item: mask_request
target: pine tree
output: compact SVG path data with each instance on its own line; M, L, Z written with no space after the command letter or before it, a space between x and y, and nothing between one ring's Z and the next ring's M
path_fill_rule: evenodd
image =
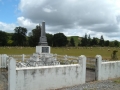
M87 38L87 34L84 35L86 36L82 38L81 43L82 46L87 46L87 40L88 42Z
M73 37L71 37L70 41L70 45L73 46L75 46L75 43Z
M104 39L102 34L99 42L99 45L103 47L104 45Z
M88 39L88 46L92 45L91 44L91 38L89 34Z

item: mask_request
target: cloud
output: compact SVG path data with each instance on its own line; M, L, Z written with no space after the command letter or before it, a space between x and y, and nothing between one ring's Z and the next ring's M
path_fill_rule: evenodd
M21 16L22 17L18 17L17 19L17 23L7 24L9 23L0 22L0 30L7 32L13 33L15 28L19 26L27 28L28 32L32 32L30 31L36 27L36 25L39 25L39 23L35 23L31 22L31 20L25 18Z
M0 23L0 30L6 31L12 33L13 33L16 26L15 24L9 24L1 22Z
M46 6L48 7L43 8L43 11L49 13L51 13L57 11L57 10L52 8L51 6Z
M32 30L37 25L43 21L47 22L46 23L46 31L53 34L56 33L61 32L68 36L74 35L83 36L86 34L84 33L91 34L91 36L99 37L102 35L107 39L119 39L120 37L118 34L119 32L120 34L120 1L118 0L20 0L19 7L18 7L21 12L20 16L17 19L17 25L25 27L29 30L28 31Z
M18 25L23 27L27 28L28 32L29 32L36 27L36 25L40 24L38 23L34 23L30 21L32 20L22 17L23 16L19 17L18 16L17 21Z

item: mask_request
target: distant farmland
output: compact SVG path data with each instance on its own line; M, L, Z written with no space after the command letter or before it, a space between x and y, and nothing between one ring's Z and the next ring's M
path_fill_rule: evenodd
M57 47L55 48L51 48L51 53L61 55L77 56L84 55L88 57L95 57L96 55L100 55L104 58L102 59L107 59L107 60L111 58L112 51L114 50L118 50L117 54L119 61L120 59L120 50L119 48L115 48L111 47L113 48L108 47L110 48L106 47L86 47L88 48L84 47L63 47L61 48ZM31 54L35 53L35 47L0 47L0 54L7 54L11 55L12 54L20 54L18 55L23 54L29 54L33 55Z

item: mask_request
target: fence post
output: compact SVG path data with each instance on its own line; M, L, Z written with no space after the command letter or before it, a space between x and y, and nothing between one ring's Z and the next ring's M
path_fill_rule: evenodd
M3 54L3 68L6 68L7 66L7 55L5 54Z
M81 72L82 78L82 82L85 83L86 79L86 56L82 55L80 57L79 55L78 61L79 59L79 63L82 67L82 74Z
M101 55L96 55L96 63L95 74L96 80L101 80L101 69L102 57Z
M2 64L2 58L1 60L2 55L0 53L0 68L2 68L1 64L2 66L1 62Z
M1 67L2 69L4 65L4 61L3 63L4 59L3 61L4 57L2 53L1 58Z
M15 59L11 58L10 59L8 65L8 90L15 90L16 88L16 63Z
M22 60L24 63L24 54L22 54Z
M54 54L56 61L57 59L57 54Z

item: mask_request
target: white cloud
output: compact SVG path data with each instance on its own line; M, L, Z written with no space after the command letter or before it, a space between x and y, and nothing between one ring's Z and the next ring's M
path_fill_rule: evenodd
M84 36L85 33L87 33L91 34L97 37L102 35L99 34L105 35L104 37L112 39L112 38L116 37L116 34L113 34L114 32L119 33L120 31L120 1L118 0L58 0L33 0L21 0L20 4L19 5L19 9L21 10L23 17L27 18L33 22L34 23L39 23L43 21L43 20L46 21L47 26L47 32L55 33L59 32L63 32L65 34L69 36L72 35ZM111 36L108 35L111 34ZM119 39L119 36L118 37Z
M48 5L49 6L44 7L43 10L45 12L49 13L57 11L57 10L52 8L52 7Z
M1 22L0 23L0 30L5 31L12 33L13 33L16 26L15 24L9 24Z
M98 37L98 38L102 35L107 39L111 39L109 40L115 39L119 40L120 36L117 34L120 33L120 0L20 0L19 7L20 12L21 10L21 16L17 18L17 25L19 25L27 28L28 30L32 30L37 25L43 21L47 22L46 23L46 32L55 34L53 33L61 32L68 36L74 35L83 36L86 34L84 33L91 34L92 37Z
M7 32L13 33L15 28L19 26L27 28L28 32L32 32L30 31L35 28L37 24L38 25L40 23L36 23L30 22L32 21L23 17L18 17L17 19L17 23L13 23L11 24L0 22L0 30Z
M17 19L18 25L24 27L28 29L28 31L29 31L35 28L37 24L38 25L40 23L35 23L31 22L31 20L25 18L21 16L22 17L18 17Z

